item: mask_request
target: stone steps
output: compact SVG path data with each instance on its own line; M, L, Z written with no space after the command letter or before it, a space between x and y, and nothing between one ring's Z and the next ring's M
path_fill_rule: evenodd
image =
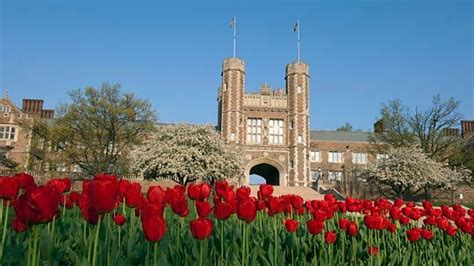
M293 194L301 196L304 200L316 200L314 199L320 200L324 198L324 195L323 195L308 187L283 186L274 186L274 191L273 195L275 196L279 196L287 194ZM251 191L251 196L257 196L257 192L259 189L259 185L250 185Z

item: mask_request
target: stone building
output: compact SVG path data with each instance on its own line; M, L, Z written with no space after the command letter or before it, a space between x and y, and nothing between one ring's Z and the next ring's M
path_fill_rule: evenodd
M308 64L301 62L294 62L286 65L286 87L282 89L273 89L266 84L262 85L258 93L246 93L245 88L245 64L243 60L238 58L229 58L224 60L222 70L222 81L218 94L218 129L222 137L229 142L241 146L244 152L246 180L242 183L248 184L250 175L254 174L264 177L267 183L284 186L309 186L319 178L325 176L330 180L340 180L345 166L349 160L357 167L366 165L372 159L368 152L368 133L358 132L346 132L310 130L309 117L310 74Z
M4 94L3 98L0 101L0 156L7 161L12 161L16 163L19 168L27 169L32 138L32 134L28 128L27 124L33 122L34 119L52 119L54 116L54 110L44 109L43 106L43 100L37 99L23 99L23 104L21 110ZM0 165L0 168L5 168L5 165Z

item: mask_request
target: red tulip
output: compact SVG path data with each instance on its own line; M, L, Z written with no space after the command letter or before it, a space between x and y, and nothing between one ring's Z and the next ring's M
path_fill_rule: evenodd
M20 173L14 176L14 177L18 178L18 183L19 181L20 188L25 189L36 186L34 182L34 180L33 176L30 175L25 173Z
M369 255L374 256L378 254L379 252L379 248L377 247L368 247L368 251Z
M392 233L394 233L397 229L396 225L393 223L388 223L387 228L388 231Z
M231 189L227 181L225 180L218 180L220 181L216 181L214 187L215 187L215 191L218 197L222 198L225 197L226 194L228 190L232 190Z
M285 227L287 231L291 233L295 232L298 228L299 223L296 220L292 219L286 219L284 222Z
M86 193L83 193L80 198L78 202L78 205L81 211L81 213L84 219L90 224L98 224L99 214L94 207L93 209L90 205L88 197Z
M348 234L348 235L352 236L356 236L358 233L358 227L356 223L354 222L349 222L349 224L347 226L346 230Z
M272 215L277 214L283 211L285 204L284 199L277 197L270 197L268 201L268 205L269 215Z
M78 192L74 191L69 194L69 198L70 198L72 202L77 204L81 196Z
M327 213L325 211L321 210L317 210L312 213L313 219L320 222L324 222L328 217L327 218Z
M427 229L422 229L420 233L422 238L426 240L431 240L433 238L434 234L433 232Z
M205 201L198 201L196 202L196 206L197 212L199 217L206 217L211 213L212 209L209 203Z
M163 204L165 201L165 196L166 192L159 186L151 186L148 188L147 197L150 203L157 204Z
M420 237L420 230L417 228L412 228L407 231L407 236L409 241L412 242L418 241Z
M18 178L14 177L1 176L0 179L0 199L7 200L12 200L17 198L20 185Z
M249 187L247 187L243 186L243 187L238 188L236 192L237 200L240 202L244 201L248 199L249 199L251 191Z
M139 206L142 198L141 187L142 186L138 183L131 183L128 187L128 189L125 194L125 201L128 207L134 208Z
M184 198L179 198L181 199L176 199L172 201L171 201L170 205L172 209L173 212L181 217L185 217L188 215L189 211L188 205L186 199Z
M118 180L116 176L105 174L98 174L87 186L87 197L89 201L89 207L95 209L99 214L111 212L115 207L118 203L119 199L119 191L120 185Z
M121 226L125 223L126 219L122 214L116 213L113 217L114 223L120 226Z
M401 215L401 210L397 207L392 207L390 210L390 217L394 220L399 220Z
M308 230L311 234L316 235L321 233L324 228L324 223L319 221L313 220L308 220L307 223Z
M211 235L213 230L213 226L212 221L208 218L199 218L190 222L190 226L191 232L194 238L201 240L208 238Z
M12 222L12 226L13 230L14 230L19 233L22 232L26 231L28 227L27 224L22 222L18 217L14 217Z
M31 187L27 189L23 195L18 198L13 202L13 206L17 217L24 223L33 224L38 224L50 222L58 213L59 199L59 195L53 186L42 186L38 187Z
M383 217L379 215L366 215L364 218L364 224L370 229L382 230L382 229L386 228L387 224L387 222L384 217Z
M256 217L256 204L253 200L249 199L247 199L239 204L238 207L237 214L240 219L246 221L244 222L251 223Z
M261 199L266 199L272 196L274 190L272 185L265 184L261 184L259 187L259 190L257 194L260 200Z
M145 237L148 241L155 242L159 242L162 238L164 235L166 231L166 223L162 216L156 215L154 216L148 217L147 219L143 220L142 219L142 224L143 230Z
M339 228L343 230L346 230L347 226L351 223L350 222L349 220L344 218L340 218L338 222Z
M399 220L402 225L406 225L408 224L410 220L407 216L401 215Z
M332 244L336 242L337 238L337 234L333 231L329 231L327 232L326 232L324 236L325 238L325 243L330 244Z
M304 201L302 197L298 195L294 195L291 200L291 204L295 209L299 209L303 207Z
M48 185L51 185L55 187L57 192L61 194L70 191L71 187L71 180L68 178L61 178L63 179L57 178L52 178L48 183Z
M233 213L233 209L231 205L229 203L225 202L219 202L214 205L214 217L217 219L221 220L225 220L229 218L232 214Z
M209 197L211 189L210 185L205 183L202 183L198 184L191 184L188 188L188 195L192 200L196 200L201 201L205 200Z
M71 209L73 207L73 203L71 199L70 200L70 196L65 194L61 194L60 197L60 204L61 206L65 206L67 209Z

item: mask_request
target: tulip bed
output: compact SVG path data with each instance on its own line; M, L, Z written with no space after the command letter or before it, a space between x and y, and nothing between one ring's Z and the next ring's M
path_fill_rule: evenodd
M52 179L47 185L37 186L32 176L24 174L9 177L0 177L0 222L1 228L0 265L287 265L345 265L473 265L474 210L463 209L460 205L434 207L427 200L420 206L400 200L392 202L382 198L374 201L348 198L344 201L338 201L331 195L325 195L324 200L305 201L297 195L272 196L273 186L261 184L257 199L251 196L249 187L234 188L225 181L217 181L214 186L202 183L164 189L158 186L151 186L146 194L142 194L140 184L123 180L111 175L102 174L82 183L82 192L71 191L71 179Z

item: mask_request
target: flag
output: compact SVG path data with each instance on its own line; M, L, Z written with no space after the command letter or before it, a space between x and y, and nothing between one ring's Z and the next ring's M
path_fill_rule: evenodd
M233 28L235 27L236 19L236 17L233 17L230 23L230 27Z
M293 31L296 32L299 30L299 22L298 20L294 26Z

